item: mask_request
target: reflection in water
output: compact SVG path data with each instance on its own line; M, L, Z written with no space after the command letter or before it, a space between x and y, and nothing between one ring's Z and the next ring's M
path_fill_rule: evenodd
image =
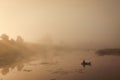
M119 56L101 56L103 57L96 56L94 51L90 53L90 51L84 51L80 50L70 51L60 49L57 49L53 47L45 47L34 44L26 43L19 37L17 40L18 41L13 40L9 40L6 35L2 35L3 39L1 40L0 41L0 76L2 80L120 80L120 69L119 71L120 65L120 60ZM98 51L100 54L105 55L110 55L114 53L118 55L119 54L119 50L117 49L107 50ZM92 62L87 62L86 60L90 60ZM92 67L87 67L87 66L91 66ZM80 63L82 60L82 64ZM25 77L28 76L30 77ZM42 47L42 51L41 49Z
M115 80L119 80L120 78L118 74L120 73L119 70L120 65L119 64L120 62L117 60L120 60L119 58L113 56L109 57L102 57L96 56L93 54L89 54L86 52L80 54L78 53L74 53L68 54L67 52L63 54L59 54L59 57L57 59L58 61L56 62L55 60L54 62L50 61L42 60L41 62L41 58L40 58L36 60L31 59L30 56L23 60L22 58L13 62L3 65L7 67L1 67L2 71L0 72L4 75L6 75L9 71L10 73L10 67L13 71L16 67L18 71L21 71L21 75L17 74L18 73L20 72L12 73L12 74L16 74L17 77L17 78L13 78L9 77L6 79L5 80L39 80ZM83 61L85 59L87 59L91 61L92 62L92 66L90 68L91 63L86 61L87 60ZM26 72L30 72L29 73L29 78L25 76L28 75ZM82 66L80 62L84 63L82 64ZM106 76L109 75L110 75L110 77ZM14 75L13 75L13 77L16 76ZM85 56L88 55L90 56ZM21 76L23 77L18 77ZM68 56L69 54L69 58Z
M22 58L20 60L19 56L20 58L20 55L12 54L9 54L5 55L1 55L0 58L1 56L0 63L0 69L2 69L1 72L4 76L5 75L9 72L9 69L14 69L16 67L18 71L21 71L24 66L24 64ZM19 58L19 61L18 59Z
M4 34L0 36L1 40L0 38L0 66L1 72L4 76L5 75L11 70L9 69L13 69L17 68L18 71L21 71L24 66L24 63L26 63L30 61L31 61L33 56L36 52L36 47L34 46L35 48L33 48L33 45L28 43L25 43L23 39L19 36L18 36L16 40L11 39L11 40L8 38L10 37L5 34Z
M15 53L9 53L7 54L1 54L0 57L0 66L1 72L4 76L5 75L10 71L8 70L17 68L18 71L21 71L24 66L24 63L29 61L33 59L30 59L30 56L28 59L27 56L25 60L22 55Z

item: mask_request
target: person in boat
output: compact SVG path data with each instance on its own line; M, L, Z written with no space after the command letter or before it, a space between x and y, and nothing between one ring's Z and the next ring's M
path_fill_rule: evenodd
M91 65L91 62L86 62L84 59L83 62L80 64L85 65Z
M85 64L86 63L84 59L82 63L83 64Z

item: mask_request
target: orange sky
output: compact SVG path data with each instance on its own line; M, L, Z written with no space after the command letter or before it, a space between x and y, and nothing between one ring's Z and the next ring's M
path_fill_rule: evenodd
M82 44L88 44L93 43L98 44L102 44L118 46L120 45L119 43L120 39L119 37L120 31L120 1L118 0L0 0L0 34L5 33L6 33L12 37L19 35L23 36L27 41L37 41L46 35L50 35L51 36L56 40L62 40L66 42L78 42Z

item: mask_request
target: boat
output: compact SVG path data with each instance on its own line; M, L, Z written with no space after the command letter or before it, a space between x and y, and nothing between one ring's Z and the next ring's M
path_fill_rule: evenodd
M90 67L91 63L92 62L86 62L84 59L83 62L80 64L84 66L89 65Z

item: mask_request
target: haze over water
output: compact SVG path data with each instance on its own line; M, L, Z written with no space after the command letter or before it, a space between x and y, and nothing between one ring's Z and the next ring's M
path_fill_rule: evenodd
M120 0L0 0L0 80L120 80L120 36L119 38L120 32Z
M24 41L22 38L23 37L18 36L16 40L12 39L11 40L8 38L10 37L5 34L4 33L1 37L0 44L1 44L0 49L0 76L1 80L46 80L89 80L107 80L105 79L114 80L119 80L120 78L119 73L120 75L120 69L119 71L120 63L120 49L98 49L100 50L92 49L82 49L71 46L63 45L65 46L58 44L60 45L52 44L44 44L36 43L38 44L25 42ZM82 64L83 60L85 60L85 63ZM90 63L90 64L88 63L89 61Z
M82 51L72 51L74 52L68 51L63 51L51 52L51 51L43 55L41 52L37 57L35 55L33 56L26 57L25 59L17 57L18 59L18 61L15 61L14 61L7 63L7 59L5 60L4 61L4 65L3 67L1 63L1 73L0 71L1 80L102 80L119 80L120 78L119 73L120 75L120 69L119 71L120 63L120 56L111 55L101 56L98 55L94 52L96 51L84 51L80 50ZM86 65L84 68L81 64L81 62L84 60L89 61L93 64L91 65ZM16 60L16 56L11 58L13 59L15 58L15 60Z

